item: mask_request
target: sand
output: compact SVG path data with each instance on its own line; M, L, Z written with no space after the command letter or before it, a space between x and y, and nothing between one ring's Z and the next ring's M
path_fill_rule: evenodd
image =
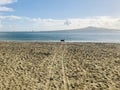
M28 42L0 42L0 90L120 90L120 44L104 43L48 43Z

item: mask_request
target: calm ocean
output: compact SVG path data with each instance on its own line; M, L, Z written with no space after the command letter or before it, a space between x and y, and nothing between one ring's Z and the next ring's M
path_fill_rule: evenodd
M120 42L120 32L118 31L116 32L108 32L102 33L104 32L99 33L95 32L96 33L89 32L73 33L63 33L49 32L51 33L47 32L0 32L0 41L36 41L41 42L41 41L45 42L43 41L48 42L58 42L62 39L64 39L69 42Z

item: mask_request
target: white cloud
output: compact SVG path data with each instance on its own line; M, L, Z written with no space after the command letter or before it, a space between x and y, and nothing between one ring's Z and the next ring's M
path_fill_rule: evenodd
M16 0L0 0L0 5L4 5L12 3L18 1Z
M0 16L0 20L5 20L3 19L8 20L13 20L20 19L24 19L21 17L12 15L10 16Z
M13 11L13 9L5 6L5 5L13 3L17 1L18 0L0 0L0 11Z
M0 20L0 28L2 28L2 25Z
M64 22L64 25L68 25L68 27L71 23L71 21L67 20Z
M2 8L0 5L0 11L13 11L13 9L11 8L6 7L2 6Z
M120 20L119 22L120 18L120 17L116 17L102 16L97 16L97 17L83 18L69 19L70 22L71 20L71 25L68 27L73 28L82 28L90 26L97 27L107 28L114 29L120 29Z
M114 29L119 29L120 31L120 17L116 17L102 16L93 17L85 18L76 18L60 19L47 19L35 18L23 17L15 16L11 15L13 16L0 16L0 31L4 30L5 31L29 31L33 30L35 31L52 30L56 30L73 29L84 28L90 26L103 28Z

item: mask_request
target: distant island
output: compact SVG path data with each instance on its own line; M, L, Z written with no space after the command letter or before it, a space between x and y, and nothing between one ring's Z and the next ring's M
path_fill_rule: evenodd
M77 29L71 29L65 30L61 30L51 31L53 30L49 31L33 31L36 32L45 32L49 33L47 32L51 33L55 32L56 33L69 33L67 32L72 33L78 33L85 32L83 33L92 32L113 32L118 31L119 33L120 30L116 29L112 29L104 28L93 27L89 26L89 27Z

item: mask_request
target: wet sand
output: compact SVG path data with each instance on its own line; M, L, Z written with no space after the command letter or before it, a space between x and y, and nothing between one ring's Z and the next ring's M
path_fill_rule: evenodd
M21 43L13 42L0 42L0 90L120 90L120 44L104 43L51 43L45 43L31 42L33 43L27 42L19 42Z

